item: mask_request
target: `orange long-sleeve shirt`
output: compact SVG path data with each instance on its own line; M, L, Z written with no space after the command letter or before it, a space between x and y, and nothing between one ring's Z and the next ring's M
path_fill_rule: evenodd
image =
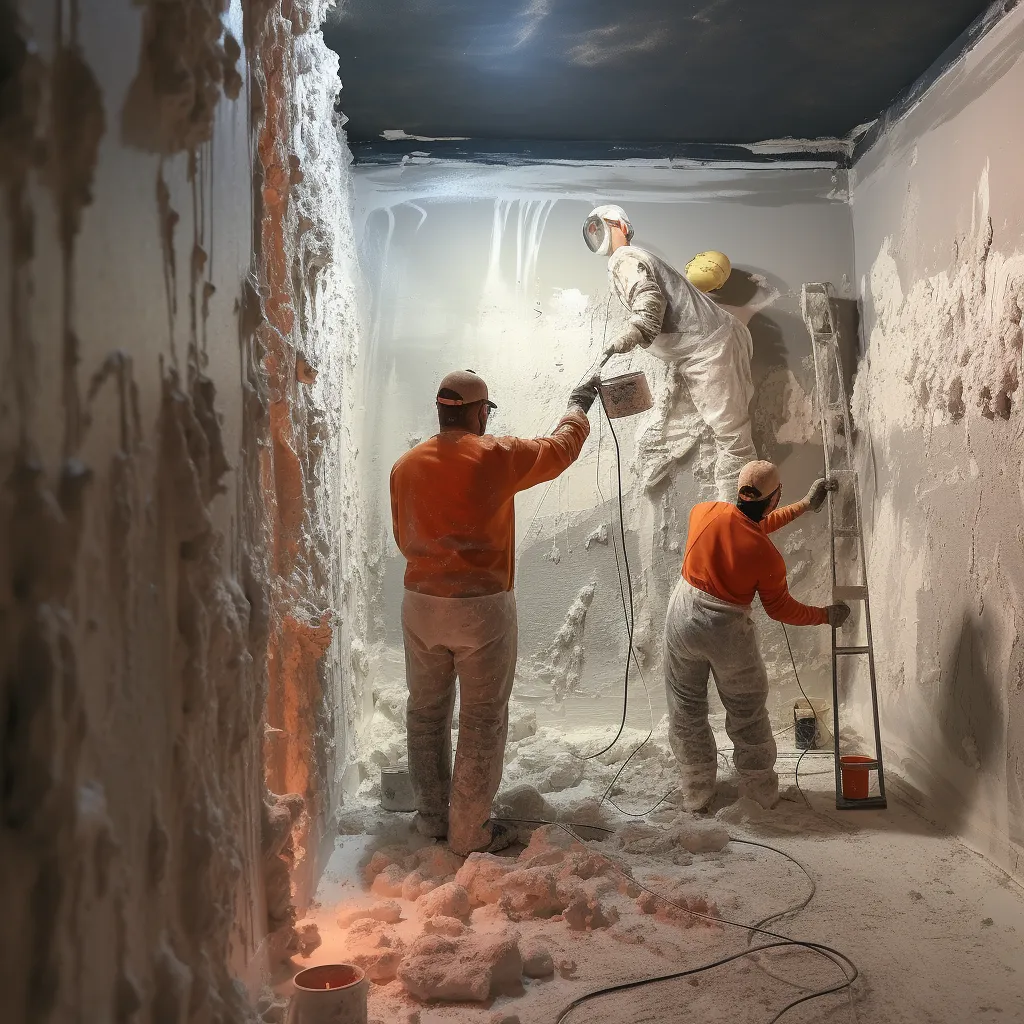
M481 436L460 430L445 430L411 449L397 461L391 472L390 486L394 538L406 561L405 586L408 590L441 597L464 597L488 595L510 590L514 582L515 494L558 476L577 459L591 428L584 412L573 409L561 420L550 436L533 439Z
M692 586L721 600L738 605L749 605L757 592L767 614L774 619L792 625L826 624L829 620L826 609L803 604L792 597L788 590L785 561L767 535L786 525L807 509L799 502L772 512L759 523L752 522L736 506L722 502L707 502L696 505L691 512L682 575Z

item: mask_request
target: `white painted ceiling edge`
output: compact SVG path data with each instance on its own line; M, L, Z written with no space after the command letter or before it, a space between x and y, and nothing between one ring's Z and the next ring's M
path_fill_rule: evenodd
M710 167L696 162L639 161L533 164L513 166L426 159L401 165L353 166L356 237L360 237L366 220L372 213L426 200L442 201L491 200L498 196L543 200L557 199L582 201L594 206L613 197L622 202L658 203L743 201L775 194L784 202L848 204L848 172L831 164L781 163Z

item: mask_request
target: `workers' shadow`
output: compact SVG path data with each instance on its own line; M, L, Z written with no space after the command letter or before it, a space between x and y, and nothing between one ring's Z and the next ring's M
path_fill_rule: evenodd
M958 632L946 631L949 637L942 661L943 665L934 710L936 719L932 733L935 739L932 748L922 751L922 760L929 769L930 788L922 794L928 805L941 808L944 821L953 831L961 831L977 803L983 774L1000 774L1005 755L1003 750L1005 727L999 681L989 673L983 653L988 646L984 621L967 609Z
M837 821L845 831L889 832L922 835L962 835L979 800L982 776L999 773L1005 760L1003 747L1005 728L999 682L986 668L982 655L987 643L985 625L967 610L960 629L946 631L938 669L938 678L932 700L922 694L917 701L902 699L903 689L923 689L928 683L921 679L904 680L901 668L893 678L880 680L880 713L883 738L886 733L887 708L900 708L903 714L912 714L915 707L922 719L903 723L900 731L909 736L904 755L897 764L891 757L887 763L888 809L836 812L830 791L810 793L812 807ZM927 599L917 614L920 621L931 621L938 612Z
M729 277L723 286L710 294L718 303L728 306L739 308L745 307L756 298L761 288L761 282L750 272L739 267L734 267Z

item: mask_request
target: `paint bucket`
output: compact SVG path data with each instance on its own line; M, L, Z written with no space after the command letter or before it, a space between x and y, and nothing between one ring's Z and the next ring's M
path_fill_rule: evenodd
M385 810L400 812L414 811L416 807L408 766L403 765L393 767L389 766L381 768L380 805Z
M856 767L862 764L875 762L873 757L859 755L845 755L840 757L842 796L847 799L864 799L869 796L870 780L870 769Z
M801 698L795 701L793 707L795 738L795 746L801 750L816 750L821 736L820 722L830 709L828 703L823 700L814 698L806 699Z
M609 418L621 418L630 416L652 409L653 401L645 375L640 370L608 379L599 383L603 405Z
M328 964L307 969L298 973L293 979L294 993L290 1009L290 1024L367 1024L367 1003L368 981L363 970L352 964Z

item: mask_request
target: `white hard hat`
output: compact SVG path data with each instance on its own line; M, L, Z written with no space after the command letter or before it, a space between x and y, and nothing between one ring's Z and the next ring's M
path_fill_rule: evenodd
M626 236L627 242L633 238L633 229L628 217L623 209L616 205L607 204L595 208L586 219L583 226L584 239L591 251L599 255L609 255L611 243L611 233L608 227L609 222L621 224Z

